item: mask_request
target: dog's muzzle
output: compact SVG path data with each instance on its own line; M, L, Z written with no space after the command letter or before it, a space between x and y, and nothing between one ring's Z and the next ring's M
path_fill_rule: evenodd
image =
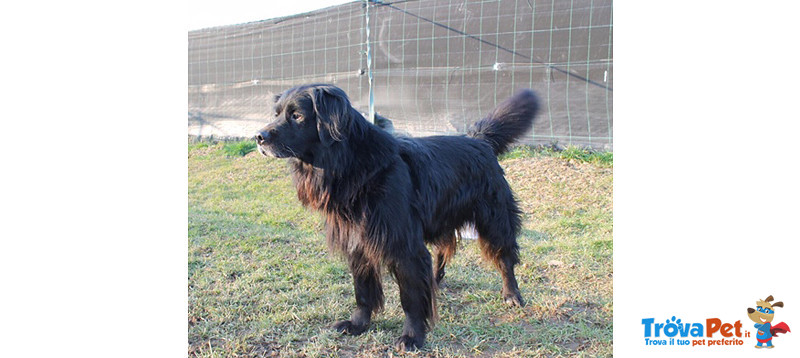
M258 152L263 156L268 157L275 157L272 155L270 155L271 153L260 145L257 145Z
M260 154L266 157L281 158L285 158L289 156L287 152L284 148L282 144L275 142L276 138L274 133L270 130L261 130L254 138L257 144L257 148Z
M272 136L270 131L259 131L254 138L256 142L259 153L264 156L269 157L277 157L269 148L268 142Z

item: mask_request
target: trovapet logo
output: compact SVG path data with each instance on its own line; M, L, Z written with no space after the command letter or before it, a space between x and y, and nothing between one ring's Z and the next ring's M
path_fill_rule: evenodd
M733 323L726 323L718 318L709 318L705 320L705 324L698 322L688 323L674 316L662 323L656 323L654 318L646 318L641 320L644 328L644 341L646 345L660 345L701 346L744 345L742 338L749 337L750 332L743 332L741 320Z
M747 317L754 323L755 333L745 329L741 320L725 320L718 318L707 318L703 320L688 322L674 316L662 321L658 321L654 318L645 318L641 320L645 346L678 346L697 347L744 346L746 341L755 342L755 348L774 348L772 340L780 334L791 332L789 326L784 322L774 323L775 315L775 308L784 308L784 303L780 301L774 302L774 298L770 295L765 300L756 300L756 308L747 308Z

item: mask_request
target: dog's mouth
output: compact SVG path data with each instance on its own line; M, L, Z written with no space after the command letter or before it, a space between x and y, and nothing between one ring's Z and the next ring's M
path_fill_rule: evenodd
M258 144L257 148L260 154L265 157L280 158L285 158L291 156L287 153L284 153L284 152L276 149L271 146L266 146L262 144Z
M273 155L270 155L266 149L264 149L262 145L257 145L257 148L260 154L265 157L270 157Z

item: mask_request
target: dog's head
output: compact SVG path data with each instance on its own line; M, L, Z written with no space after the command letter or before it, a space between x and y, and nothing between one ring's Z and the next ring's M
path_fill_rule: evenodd
M330 147L347 139L352 131L353 122L358 119L353 118L353 112L358 113L353 109L347 96L343 90L332 85L319 84L296 86L277 96L274 108L274 117L270 124L260 130L255 137L259 152L266 156L272 156L280 158L293 157L309 163L313 160L314 154L322 147Z
M757 300L757 309L749 308L747 309L748 317L754 322L761 324L765 323L770 322L774 319L774 307L783 307L783 302L777 302L771 303L774 299L771 295L764 300Z

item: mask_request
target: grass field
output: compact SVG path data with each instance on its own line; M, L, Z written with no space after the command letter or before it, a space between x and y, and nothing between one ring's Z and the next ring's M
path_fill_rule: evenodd
M518 148L503 157L501 163L524 212L524 227L519 239L522 262L516 271L526 308L506 308L500 296L501 282L499 274L487 263L481 261L476 242L464 239L447 271L446 286L438 292L439 319L421 351L401 354L394 350L393 341L401 332L403 321L396 284L387 274L383 281L386 299L385 310L374 318L370 330L357 337L344 336L326 327L336 320L348 318L355 304L350 275L342 259L327 252L320 215L303 208L296 198L285 161L265 158L250 151L248 144L189 143L189 162L188 355L200 357L318 357L337 356L354 357L415 356L430 357L583 356L612 356L612 158L610 153L590 153L574 148L559 152Z

